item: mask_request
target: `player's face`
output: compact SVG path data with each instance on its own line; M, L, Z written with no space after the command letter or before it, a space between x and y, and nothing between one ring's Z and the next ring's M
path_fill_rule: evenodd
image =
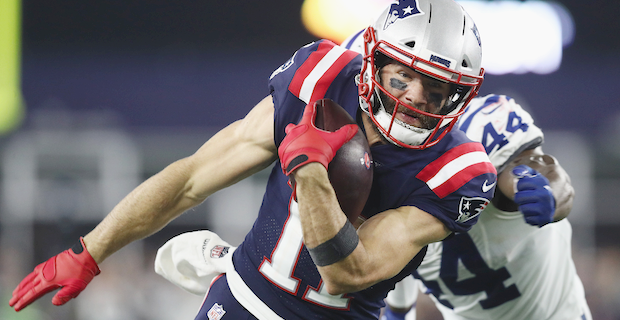
M380 83L389 93L402 102L416 109L430 113L438 114L444 104L450 92L450 85L417 72L410 68L398 63L390 63L380 69ZM395 114L397 119L409 125L426 129L432 129L437 125L438 119L423 115L412 110L400 104ZM393 114L397 102L390 98L384 93L380 91L380 96L388 113Z

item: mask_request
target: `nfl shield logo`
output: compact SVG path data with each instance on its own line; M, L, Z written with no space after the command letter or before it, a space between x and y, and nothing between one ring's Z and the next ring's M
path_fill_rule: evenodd
M224 256L228 253L229 249L230 248L226 246L216 245L211 250L210 254L211 258L220 258Z
M211 320L220 320L226 312L226 311L223 310L223 306L216 303L212 306L212 307L207 313L208 319Z

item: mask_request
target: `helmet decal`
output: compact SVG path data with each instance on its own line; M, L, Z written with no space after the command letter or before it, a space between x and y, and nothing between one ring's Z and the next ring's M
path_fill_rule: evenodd
M474 34L475 37L477 41L479 46L481 46L481 41L480 37L479 32L475 23L474 22L472 29L471 29Z
M425 14L419 9L418 0L399 0L391 5L383 29L384 30L386 29L398 19L402 19L412 15L419 14Z
M435 62L445 66L446 68L450 68L451 64L451 61L438 56L433 54L431 54L429 61L431 62Z

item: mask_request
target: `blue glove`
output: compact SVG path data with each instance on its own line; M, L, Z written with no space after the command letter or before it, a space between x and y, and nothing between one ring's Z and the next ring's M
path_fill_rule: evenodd
M517 177L518 181L516 185L516 191L514 199L523 215L526 222L531 225L538 226L542 226L553 221L556 205L554 197L547 178L535 170L525 165L520 165L513 168L512 173Z
M380 319L381 320L405 320L405 315L406 317L407 312L403 313L393 311L390 307L386 306L384 309L384 312Z

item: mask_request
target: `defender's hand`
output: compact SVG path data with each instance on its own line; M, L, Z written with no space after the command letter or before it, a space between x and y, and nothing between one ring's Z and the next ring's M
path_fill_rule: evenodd
M76 297L100 271L97 264L86 249L82 238L80 238L80 243L72 248L64 251L35 267L34 271L25 278L21 282L12 293L12 297L9 302L10 306L19 311L45 294L58 288L62 288L52 299L53 304L59 306Z
M514 201L519 205L519 209L523 214L526 222L531 225L542 226L553 221L556 205L554 196L550 187L548 179L534 169L524 165L519 165L511 171L518 179Z
M302 119L297 125L290 124L285 128L286 135L278 149L280 159L283 171L287 176L291 174L296 169L310 162L319 162L327 169L329 163L335 155L338 149L352 138L356 133L358 129L357 125L353 124L346 125L334 132L325 131L317 128L314 123L316 116L316 102L306 105Z

